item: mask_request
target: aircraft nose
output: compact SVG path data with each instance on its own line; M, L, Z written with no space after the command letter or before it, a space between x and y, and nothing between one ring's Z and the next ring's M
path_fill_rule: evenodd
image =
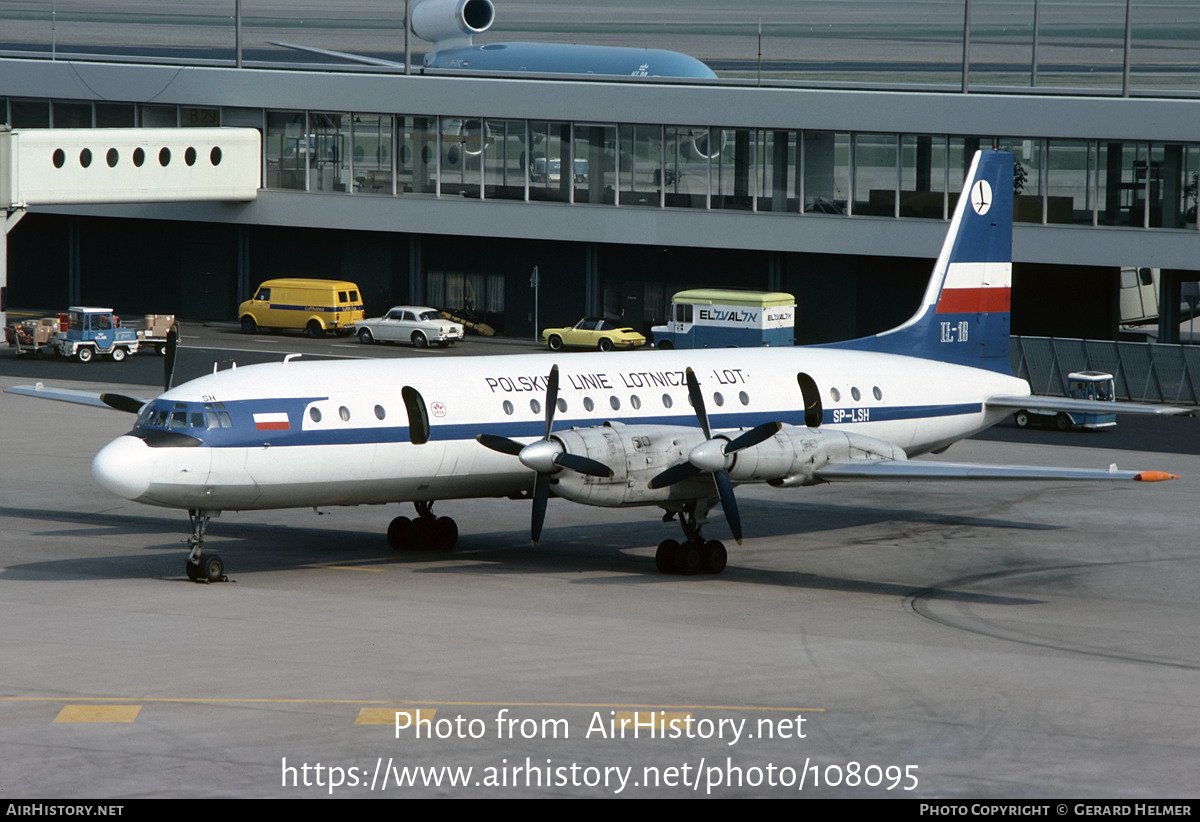
M149 448L143 440L129 436L122 436L106 445L95 457L92 464L92 473L97 482L107 489L121 497L131 500L137 500L149 490Z

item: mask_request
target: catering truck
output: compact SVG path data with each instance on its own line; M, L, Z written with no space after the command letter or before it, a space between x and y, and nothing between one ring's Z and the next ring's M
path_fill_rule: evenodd
M793 295L781 292L765 292L724 289L692 289L679 292L673 296L667 324L651 328L654 346L660 349L684 349L728 347L790 346L794 344L795 299Z

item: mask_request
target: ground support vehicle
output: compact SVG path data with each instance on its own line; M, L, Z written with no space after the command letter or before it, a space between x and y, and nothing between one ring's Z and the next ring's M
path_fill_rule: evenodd
M1016 426L1024 429L1036 424L1051 426L1062 432L1074 428L1080 428L1088 430L1097 430L1116 426L1115 414L1104 410L1104 403L1115 402L1114 379L1110 373L1091 371L1072 372L1068 376L1069 397L1075 400L1088 400L1096 402L1096 411L1063 410L1055 411L1020 409L1013 414Z
M790 346L794 344L795 297L784 292L762 292L725 289L693 289L675 293L666 325L652 327L654 346L661 349L684 349L732 347Z
M18 356L56 353L57 341L60 323L57 317L45 317L47 318L25 320L5 327L5 337L9 346L15 348Z
M238 305L238 318L243 332L249 334L257 333L261 329L302 329L308 337L319 338L332 329L341 337L353 333L355 323L364 320L364 307L358 285L345 281L298 278L281 278L262 282L252 298Z
M81 362L89 362L98 356L107 356L119 362L138 351L139 343L136 329L121 327L111 308L74 306L67 309L67 329L58 331L56 351L60 356L77 358Z

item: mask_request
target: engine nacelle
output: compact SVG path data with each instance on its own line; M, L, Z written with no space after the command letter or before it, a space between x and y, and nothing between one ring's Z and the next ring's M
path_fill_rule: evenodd
M686 460L693 448L705 440L700 430L670 426L608 424L600 427L567 430L555 433L553 437L568 452L597 460L614 471L612 478L596 478L565 469L554 475L554 492L560 497L595 506L664 505L701 499L715 499L717 495L711 473L701 473L685 481L659 489L648 488L650 480L674 464ZM847 432L787 426L760 444L737 452L729 469L730 478L737 483L766 482L779 488L818 484L817 472L828 463L861 460L905 460L908 456L896 445L867 436Z
M495 11L491 0L423 0L412 12L412 29L415 35L442 47L470 45L472 37L489 29L494 21Z
M831 462L894 460L907 460L907 455L903 449L891 443L864 435L840 431L787 427L766 442L738 454L738 460L730 474L735 481L742 480L743 472L753 472L754 479L767 482L774 487L793 487L819 484L825 482L816 475L822 467ZM777 471L790 457L791 463L784 472ZM769 449L777 449L780 453L771 453Z
M573 429L557 432L553 436L568 452L593 458L614 471L613 478L596 478L565 469L554 476L553 493L576 502L605 507L660 504L674 500L685 501L716 496L715 486L707 474L665 488L649 489L649 480L670 466L686 458L691 449L703 441L703 434L697 429L669 426L607 424L599 427Z

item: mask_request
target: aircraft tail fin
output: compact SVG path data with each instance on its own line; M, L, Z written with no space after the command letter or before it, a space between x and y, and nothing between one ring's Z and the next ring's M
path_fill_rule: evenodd
M921 305L914 316L900 326L871 337L831 344L825 347L903 354L1011 374L1009 355L1011 275L1012 271L1013 155L1004 151L980 151L975 155Z

